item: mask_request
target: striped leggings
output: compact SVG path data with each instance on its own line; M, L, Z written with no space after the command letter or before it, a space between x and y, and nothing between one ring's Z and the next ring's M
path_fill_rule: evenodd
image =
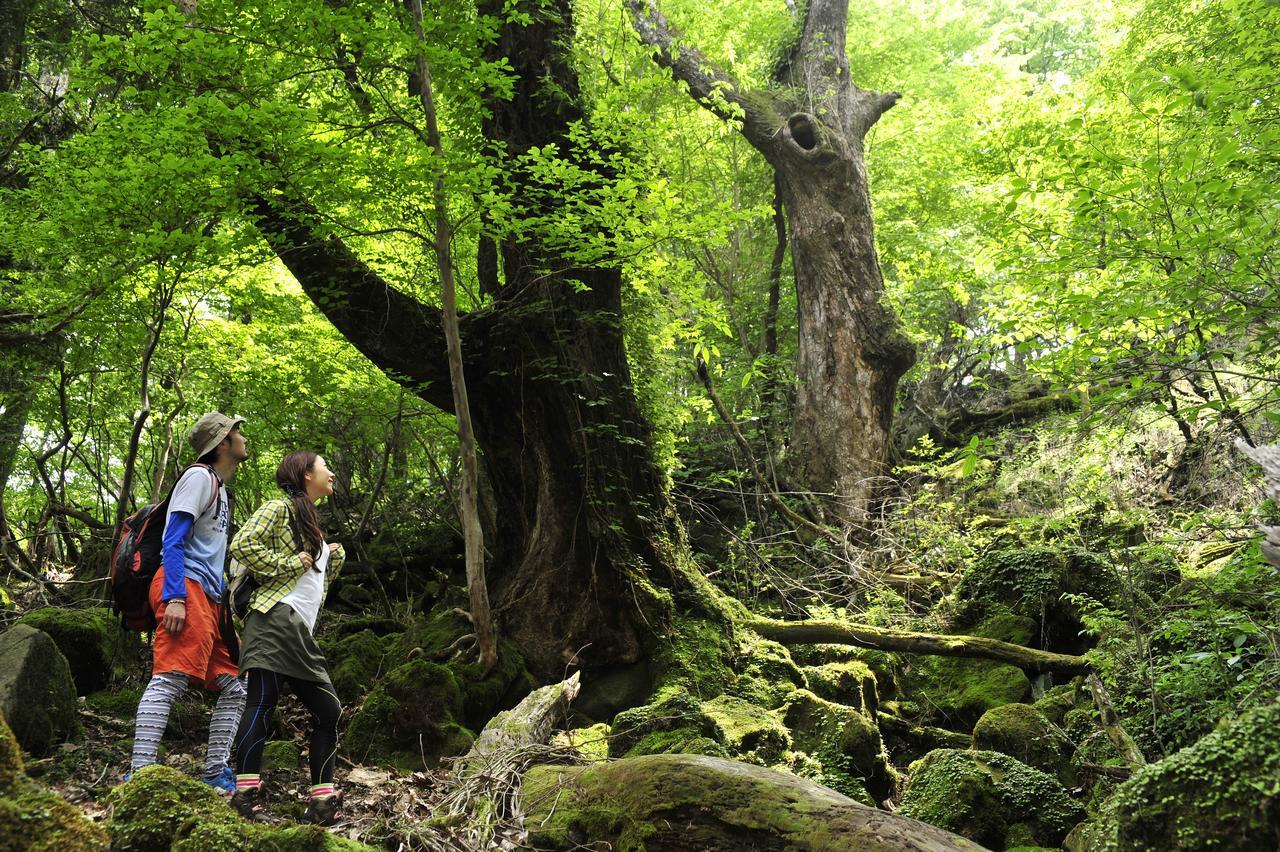
M278 703L282 688L286 686L297 696L312 714L312 729L309 748L309 760L312 785L332 782L336 763L337 726L341 712L341 706L331 683L297 680L266 669L251 668L248 674L248 696L236 738L236 775L260 774L263 749L268 735L270 719Z
M137 713L131 764L132 772L157 762L159 747L173 703L187 690L189 678L182 673L161 673L153 676L142 694ZM210 721L208 748L204 772L206 776L218 775L227 768L236 723L242 714L246 697L245 687L242 681L228 674L221 674L215 680L220 693Z

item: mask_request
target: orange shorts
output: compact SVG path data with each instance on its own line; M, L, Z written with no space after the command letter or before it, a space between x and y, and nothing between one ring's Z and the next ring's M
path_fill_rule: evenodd
M166 630L162 624L164 605L162 599L164 572L163 565L156 573L151 584L149 598L158 623L154 635L153 658L153 674L176 672L185 674L194 681L202 683L206 689L217 690L216 679L220 674L238 675L239 670L221 634L221 606L212 602L198 583L190 578L186 578L186 622L181 632L175 635Z

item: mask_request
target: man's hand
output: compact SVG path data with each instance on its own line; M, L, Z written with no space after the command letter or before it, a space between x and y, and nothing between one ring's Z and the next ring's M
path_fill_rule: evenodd
M173 599L166 604L161 622L161 626L172 635L179 635L185 627L186 615L185 600L179 599Z

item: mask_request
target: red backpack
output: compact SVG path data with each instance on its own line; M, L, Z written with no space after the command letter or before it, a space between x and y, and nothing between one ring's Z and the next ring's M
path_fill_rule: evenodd
M142 632L154 632L156 620L149 601L149 592L152 581L161 564L164 530L173 488L169 493L161 503L146 505L124 520L120 536L112 558L110 580L113 610L120 616L124 629ZM201 517L216 503L220 504L222 493L222 481L210 465L195 464L183 470L178 479L193 467L203 467L215 479L215 497L201 513Z

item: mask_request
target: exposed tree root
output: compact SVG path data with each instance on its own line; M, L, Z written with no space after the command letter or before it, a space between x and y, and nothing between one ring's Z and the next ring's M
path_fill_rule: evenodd
M788 645L803 644L842 644L878 650L991 660L1015 665L1032 672L1049 672L1074 675L1087 673L1091 668L1085 658L1029 648L990 638L962 635L942 635L875 627L863 624L813 620L788 622L766 619L751 619L744 624L766 638Z

